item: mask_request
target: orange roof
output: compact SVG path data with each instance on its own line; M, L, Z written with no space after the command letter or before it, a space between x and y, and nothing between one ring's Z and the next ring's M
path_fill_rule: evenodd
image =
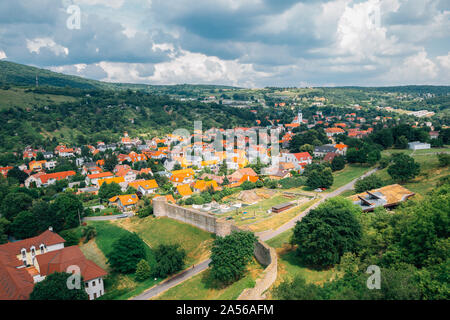
M127 195L121 195L115 196L109 199L109 202L113 202L120 201L123 206L133 205L137 203L139 199L137 195L135 194L129 194Z
M49 180L53 179L58 180L66 179L67 177L75 175L77 173L74 171L62 171L64 172L59 172L41 175L40 178L41 182L45 185L48 181Z
M107 272L93 262L87 259L77 245L74 246L66 247L60 250L52 251L36 256L39 266L41 275L45 276L55 272L65 272L69 266L75 265L79 267L84 281L88 281L108 275Z
M184 184L176 187L179 194L184 197L184 196L188 196L192 194L193 193L189 185L190 184Z
M140 187L141 187L146 190L158 188L158 184L157 184L156 180L152 179L154 180L147 180L130 182L128 185L136 189L137 189Z
M336 144L335 147L336 148L340 150L347 148L348 146L344 144Z
M330 128L326 128L325 131L327 133L341 133L345 132L342 128L334 127Z
M109 172L100 172L102 173L91 174L86 176L90 179L96 179L100 178L113 177L114 175L113 173Z
M220 188L215 180L209 181L201 180L197 180L194 186L194 189L199 189L197 190L203 191L210 187L211 185L214 190L219 190Z
M260 179L256 176L245 175L238 181L242 183L246 181L249 181L254 183Z
M118 184L124 182L125 182L125 180L123 176L121 177L114 177L102 179L99 179L97 183L100 187L103 183L105 183L109 184L113 182Z

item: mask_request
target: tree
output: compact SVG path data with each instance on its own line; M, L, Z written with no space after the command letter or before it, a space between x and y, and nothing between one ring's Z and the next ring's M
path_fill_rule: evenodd
M105 158L105 163L104 165L105 169L112 172L117 164L118 164L118 160L116 155L113 153Z
M20 184L24 183L28 176L25 172L21 170L18 167L14 167L8 171L7 177L10 178L16 179Z
M393 163L389 166L387 170L389 174L394 180L404 182L412 179L420 173L420 164L416 163L413 158L405 154L401 153L392 155L392 161Z
M345 166L345 158L342 156L335 156L332 161L331 163L331 167L332 171L337 171L342 170Z
M1 211L3 216L11 222L19 212L26 211L31 207L33 199L29 195L22 192L13 192L15 193L10 193L6 195L2 202L2 206Z
M151 269L149 264L145 259L141 259L137 265L136 268L136 280L139 281L143 281L151 277Z
M444 153L440 153L437 155L439 162L439 164L441 167L445 167L450 165L450 154Z
M302 275L296 275L293 280L288 279L283 281L279 286L275 287L273 293L276 299L283 300L313 300L320 299L320 294L321 288L313 284L307 284L305 280Z
M179 162L176 162L174 165L173 170L181 170L182 168Z
M327 167L323 166L320 166L313 169L311 170L313 171L308 172L307 177L306 185L312 189L321 188L328 188L332 186L334 180L333 177L331 169Z
M408 147L408 139L404 136L400 136L399 138L398 136L396 143L395 142L395 147L398 149L407 149Z
M104 183L100 186L98 195L100 199L104 201L108 201L111 198L117 195L121 195L122 193L120 185L114 182L110 182L112 183Z
M242 231L238 232L234 231L232 233L224 237L217 237L214 241L211 253L210 274L212 280L220 284L225 285L232 283L240 279L245 272L247 264L251 261L255 245L257 239L253 233L249 231Z
M84 238L84 243L86 243L90 240L96 237L97 236L97 232L94 226L87 226L82 228L81 236Z
M58 195L56 199L51 206L51 210L55 212L56 218L61 224L56 224L56 230L57 232L61 230L66 229L74 228L80 225L80 219L83 218L84 212L84 208L82 203L76 195L69 193L63 193Z
M2 244L6 243L8 239L7 234L7 233L10 223L6 218L2 217L0 217L0 244Z
M381 154L379 150L376 149L371 151L367 154L367 163L372 166L376 164L377 161L381 159Z
M154 274L159 277L164 278L169 275L177 272L183 269L186 253L184 249L180 248L178 244L169 245L161 244L155 249L154 253L157 264L156 265Z
M39 221L36 216L32 213L28 211L22 211L16 216L10 226L10 230L13 236L18 239L23 239L30 238L35 236L39 234L40 228Z
M374 189L379 188L383 186L383 181L376 174L372 174L368 176L363 178L358 179L355 183L355 190L358 194L359 193Z
M339 262L342 255L346 252L355 252L362 234L361 226L357 218L361 210L350 201L344 198L336 197L328 200L309 212L302 220L297 222L291 243L298 245L297 252L302 262L308 265L319 267L327 267L335 264Z
M108 262L115 271L122 273L134 273L137 265L140 260L145 258L145 245L143 241L139 237L136 233L126 233L113 243L112 247L112 251L107 255L108 259Z
M299 150L301 152L307 152L311 155L313 154L314 150L314 146L310 144L305 144L301 146Z
M44 280L39 282L34 286L33 290L30 295L30 300L88 300L89 298L84 288L84 283L81 277L80 284L80 288L69 289L67 282L71 274L63 272L56 272L47 276Z

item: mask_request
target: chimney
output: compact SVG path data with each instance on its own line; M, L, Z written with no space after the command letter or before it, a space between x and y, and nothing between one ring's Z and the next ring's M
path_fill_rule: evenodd
M49 226L48 230L52 232L53 232L53 227L51 226Z

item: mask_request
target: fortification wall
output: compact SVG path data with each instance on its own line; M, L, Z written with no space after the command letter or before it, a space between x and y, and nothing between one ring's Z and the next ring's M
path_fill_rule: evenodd
M234 231L246 230L237 226L230 222L218 219L214 216L197 210L183 207L168 203L164 197L158 197L153 199L153 204L154 214L156 217L165 216L192 225L201 229L215 234L219 236L225 236ZM238 298L240 300L257 300L264 299L264 292L275 282L277 275L277 255L275 250L259 239L255 246L254 255L258 262L266 267L262 274L257 280L254 288L245 289Z

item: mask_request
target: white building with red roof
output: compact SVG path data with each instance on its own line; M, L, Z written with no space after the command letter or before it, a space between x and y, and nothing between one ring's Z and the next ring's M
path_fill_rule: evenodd
M50 228L38 236L14 242L7 243L0 246L0 300L24 300L28 299L34 287L35 283L42 281L48 275L55 272L63 272L72 273L73 268L79 271L84 281L84 287L91 300L102 296L104 292L103 277L107 275L107 272L93 262L85 258L78 246L64 247L65 240Z

